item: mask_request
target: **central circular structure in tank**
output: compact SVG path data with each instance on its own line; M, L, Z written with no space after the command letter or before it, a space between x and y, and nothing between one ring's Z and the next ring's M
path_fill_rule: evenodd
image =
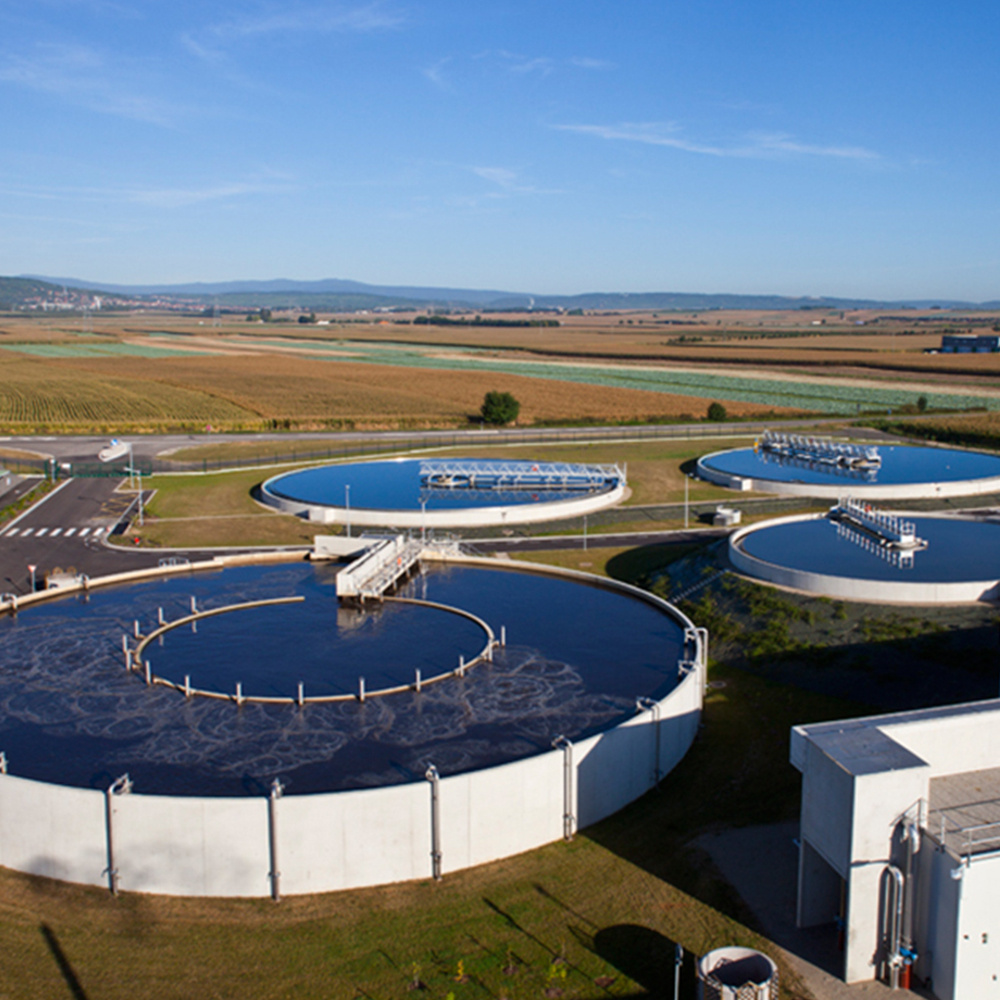
M875 511L868 505L847 502L825 514L793 516L762 522L733 533L729 542L729 557L735 567L748 575L783 586L833 597L875 602L942 603L994 600L1000 595L1000 524L960 517L895 515Z
M708 454L697 461L698 476L706 480L729 488L835 499L846 494L873 499L939 498L1000 492L1000 456L978 452L923 446L850 445L823 439L777 434L763 436L754 446Z
M574 517L613 505L625 496L626 478L623 468L615 465L588 465L569 463L460 458L456 459L402 459L319 466L273 476L261 486L261 499L272 506L322 523L423 528L515 524Z
M550 574L466 565L432 564L399 593L421 603L384 603L361 610L337 605L335 567L324 563L245 566L100 589L52 600L0 620L0 745L18 775L65 785L105 788L110 778L126 770L143 794L254 796L278 777L291 793L320 792L419 781L431 762L445 775L515 761L548 750L555 735L575 740L634 717L637 698L660 700L677 687L689 621L631 593ZM142 654L153 674L175 685L231 694L239 683L248 703L192 697L165 686L149 686L123 666L122 635L135 629L153 637ZM466 672L414 690L415 670L429 679L479 655L485 638L478 617L507 642ZM293 600L198 618L155 637L157 623L189 617L192 597L201 611L278 598ZM306 704L254 704L252 697L294 700L301 684L308 696L342 700ZM398 689L381 697L357 698L361 676L369 690Z

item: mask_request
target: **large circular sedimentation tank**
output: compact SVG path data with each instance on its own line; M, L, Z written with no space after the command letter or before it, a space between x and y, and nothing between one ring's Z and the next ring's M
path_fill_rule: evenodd
M56 599L0 619L0 745L16 774L52 783L101 788L124 770L144 794L254 796L279 777L289 793L320 792L418 781L432 762L443 775L515 761L548 749L557 734L575 740L633 717L637 698L661 699L677 685L687 620L626 593L557 576L463 565L432 565L402 590L413 598L467 610L506 634L507 645L461 676L449 677L421 690L357 700L360 676L370 691L412 684L416 669L426 678L453 670L461 657L469 661L483 648L483 630L470 618L427 604L385 603L362 611L338 606L335 590L336 568L328 564L301 563L276 566L249 566L106 588ZM170 621L189 614L192 596L201 610L293 595L304 601L246 608L180 626L150 643L143 652L153 674L175 683L231 694L238 682L249 703L191 697L162 686L149 686L123 666L122 639L136 624L147 635L162 617ZM295 697L302 684L307 697L347 695L346 701L304 705L251 703L254 697Z
M964 518L906 514L898 519L915 538L911 547L898 547L858 523L841 520L833 513L781 518L756 524L735 532L729 540L729 558L737 569L761 580L822 595L875 602L939 603L993 600L1000 594L1000 524Z
M0 635L0 864L17 871L132 891L207 896L282 896L422 879L516 854L573 834L643 795L679 762L697 734L705 680L707 636L671 605L627 585L541 568L519 570L445 551L423 551L429 570L409 582L407 596L360 611L338 606L335 568L328 564L224 565L224 560L147 571L75 584L76 593L4 600Z
M834 499L845 494L873 499L927 498L962 496L1000 492L1000 456L971 451L923 446L874 445L877 462L865 462L863 453L872 446L851 446L860 458L856 461L847 460L836 454L837 444L820 440L816 449L780 450L755 446L713 453L700 458L696 466L701 478L729 488Z
M615 504L625 496L625 474L619 467L528 461L500 461L461 458L457 459L401 459L320 466L281 474L266 481L261 488L261 499L272 506L319 522L421 528L514 524L577 516Z

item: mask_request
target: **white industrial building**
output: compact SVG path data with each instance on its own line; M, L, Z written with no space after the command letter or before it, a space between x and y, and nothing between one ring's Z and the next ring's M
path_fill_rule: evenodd
M1000 699L793 728L790 760L803 775L797 917L800 928L840 922L844 948L843 977L848 983L879 978L925 983L939 1000L987 1000L1000 997Z

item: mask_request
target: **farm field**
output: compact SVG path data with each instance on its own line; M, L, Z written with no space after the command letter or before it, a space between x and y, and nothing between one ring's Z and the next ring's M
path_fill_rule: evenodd
M851 330L852 316L823 318L833 325L817 333L809 319L771 314L712 314L701 316L650 315L562 317L560 328L416 327L374 318L332 317L329 326L248 322L228 316L218 327L194 318L154 315L0 319L0 430L80 430L137 432L171 429L318 429L462 427L475 420L483 394L490 389L512 391L522 403L522 425L702 420L709 402L722 401L733 416L843 414L912 409L923 394L934 411L1000 407L1000 355L928 355L922 350L939 339L938 329L907 332L901 321L868 317L886 333ZM674 334L691 323L699 341L678 343Z
M512 391L522 404L520 423L528 425L574 422L665 422L703 417L708 402L697 395L672 394L627 386L591 385L483 370L469 371L422 369L418 375L406 365L363 364L281 356L195 357L36 358L13 353L0 364L0 428L8 432L93 430L102 432L214 428L236 430L277 428L318 429L358 429L464 427L478 421L478 409L487 390ZM769 402L726 402L735 417L776 413L795 414Z

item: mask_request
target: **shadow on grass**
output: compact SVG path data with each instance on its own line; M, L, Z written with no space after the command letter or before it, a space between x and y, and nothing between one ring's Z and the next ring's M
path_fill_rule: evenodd
M674 998L676 943L657 931L640 925L620 924L601 929L593 938L593 949L596 954L641 986L648 996L656 998ZM688 1000L696 995L695 956L684 952L680 968L678 1000Z
M88 1000L87 994L79 980L70 962L64 952L54 932L47 924L43 923L40 928L43 937L55 961L72 997L76 1000Z
M652 574L664 569L672 563L691 554L697 550L704 547L706 543L658 543L629 549L611 558L606 565L606 571L610 577L634 585L640 585L648 581Z

